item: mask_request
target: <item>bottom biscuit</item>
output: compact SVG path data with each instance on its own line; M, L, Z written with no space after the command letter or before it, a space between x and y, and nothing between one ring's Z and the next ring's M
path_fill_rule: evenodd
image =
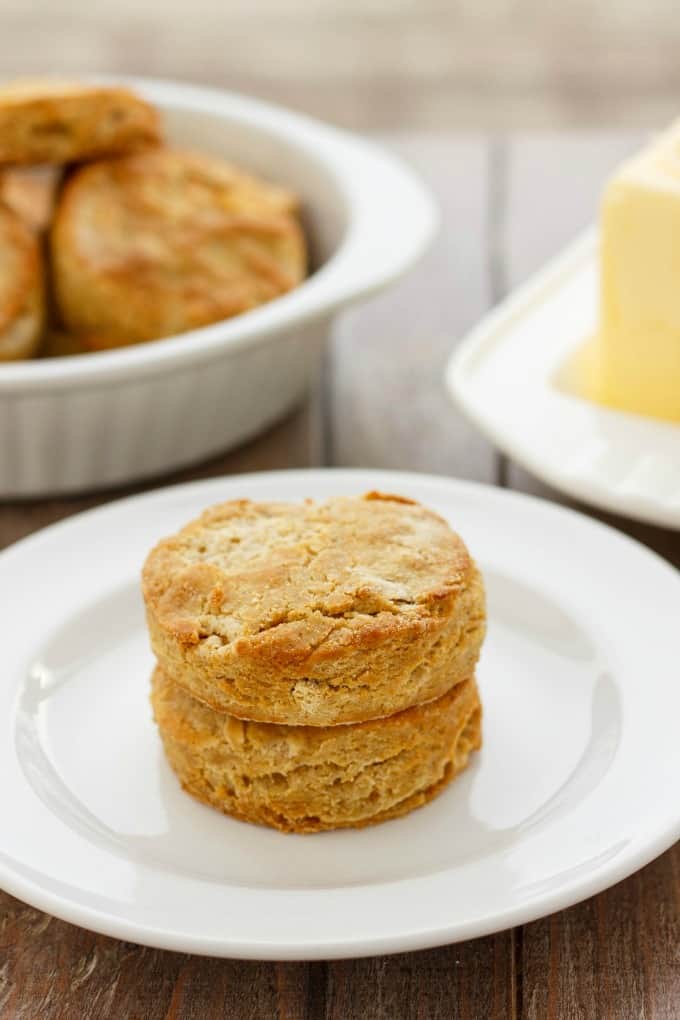
M430 801L466 766L471 751L481 747L481 708L474 678L458 684L439 699L380 720L329 727L308 727L246 722L208 708L167 679L159 667L152 674L152 706L168 760L185 790L202 801L242 820L267 825L283 831L307 833L346 827L361 827L398 817Z

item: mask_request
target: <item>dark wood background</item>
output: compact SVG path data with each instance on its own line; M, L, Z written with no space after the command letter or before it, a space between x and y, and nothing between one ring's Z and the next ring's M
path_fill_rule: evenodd
M495 936L424 952L344 962L281 964L205 959L138 947L76 929L0 893L0 1018L197 1018L213 1017L348 1020L557 1018L676 1019L680 1016L680 845L626 881L572 909ZM459 337L510 287L514 287L591 219L603 177L640 139L634 134L453 135L405 133L381 137L419 170L438 196L444 213L444 231L426 260L398 286L343 316L334 330L323 376L307 404L263 437L213 463L182 474L181 479L261 469L325 464L401 468L477 479L560 498L497 454L456 412L445 396L441 377L446 359ZM86 499L0 505L0 542L8 543L43 525L118 494L110 493ZM680 534L608 517L614 523L680 564ZM677 789L657 794L677 797Z

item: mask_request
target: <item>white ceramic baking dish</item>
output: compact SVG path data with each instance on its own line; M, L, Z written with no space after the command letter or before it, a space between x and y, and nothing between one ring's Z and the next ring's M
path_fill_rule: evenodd
M127 79L162 110L169 142L225 156L264 176L291 187L302 197L315 270L300 288L246 314L181 335L110 352L0 365L0 496L33 496L100 488L155 475L214 455L257 433L300 400L317 369L318 357L333 314L342 308L392 282L421 256L436 230L437 212L425 188L401 162L367 141L299 115L238 95L169 82Z

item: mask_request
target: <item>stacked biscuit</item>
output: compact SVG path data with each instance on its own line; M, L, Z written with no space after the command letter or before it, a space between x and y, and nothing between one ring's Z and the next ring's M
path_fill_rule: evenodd
M284 189L255 178L219 157L176 150L163 145L157 110L129 89L37 78L0 87L0 360L93 352L178 334L242 313L295 287L306 275L306 249L295 196Z
M481 745L480 706L474 673L486 626L482 580L462 541L440 517L410 500L373 493L297 504L233 501L214 507L151 550L142 573L150 640L158 662L152 678L152 705L167 757L185 789L201 800L239 818L298 833L365 825L401 815L433 798L467 763L470 752Z

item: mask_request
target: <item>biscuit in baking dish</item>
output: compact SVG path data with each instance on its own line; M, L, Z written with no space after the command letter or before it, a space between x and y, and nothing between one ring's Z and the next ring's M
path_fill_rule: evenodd
M409 500L370 492L362 497L345 497L297 504L232 501L209 509L175 535L161 541L149 555L143 570L143 589L152 648L167 676L215 709L243 718L288 724L327 726L385 716L436 697L473 674L485 631L484 589L480 575L463 542L440 516Z
M0 202L0 362L31 357L38 348L45 312L45 306L42 255L38 238L19 216Z
M306 247L296 213L296 199L287 191L250 177L218 158L159 148L126 157L96 162L77 170L65 183L51 234L55 292L62 319L70 330L83 336L94 350L170 336L239 314L290 290L303 280L306 270Z
M361 827L402 815L430 801L466 766L471 751L481 746L481 710L474 678L466 680L435 701L403 711L385 719L328 728L286 726L246 722L208 708L174 684L157 668L152 677L152 705L168 761L187 792L230 815L286 831L303 833L346 827Z
M159 142L159 119L157 111L139 96L123 87L90 84L47 78L27 78L10 82L0 87L0 164L58 164L74 162L127 151Z
M48 166L38 167L12 167L0 172L0 199L23 219L25 223L39 234L45 234L51 223L61 176L60 168Z

